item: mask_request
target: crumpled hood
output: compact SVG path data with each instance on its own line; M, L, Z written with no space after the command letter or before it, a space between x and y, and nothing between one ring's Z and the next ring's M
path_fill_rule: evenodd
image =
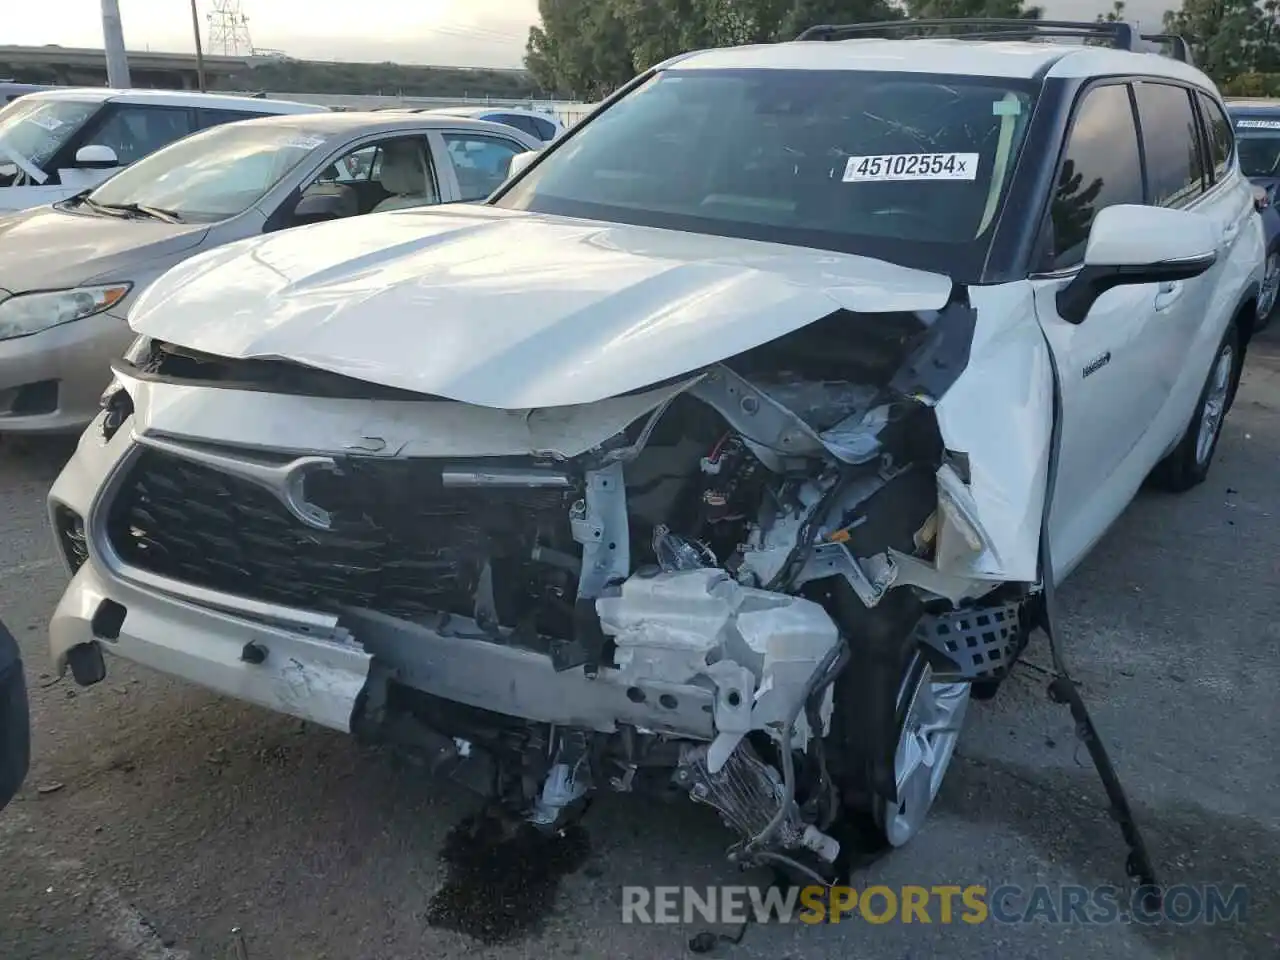
M643 387L740 353L842 309L873 312L941 309L953 288L948 278L862 257L773 244L468 206L379 214L242 241L202 254L174 268L147 290L130 315L131 326L141 334L220 356L236 358L283 358L366 381L489 407L518 409L588 403Z
M129 271L137 265L196 246L207 232L208 226L77 214L52 207L40 207L0 217L0 289L15 293L72 286L93 279L130 280Z

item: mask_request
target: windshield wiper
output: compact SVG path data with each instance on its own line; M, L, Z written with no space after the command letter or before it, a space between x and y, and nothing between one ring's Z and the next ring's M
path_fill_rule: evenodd
M70 198L66 201L67 205L87 208L99 214L119 218L127 216L127 212L108 205L101 204L91 199L87 190L80 194Z
M118 211L131 214L139 215L169 223L179 224L184 222L182 217L177 213L173 211L148 205L135 203L121 204L106 204L94 203L95 207L110 211ZM93 203L87 197L85 203Z

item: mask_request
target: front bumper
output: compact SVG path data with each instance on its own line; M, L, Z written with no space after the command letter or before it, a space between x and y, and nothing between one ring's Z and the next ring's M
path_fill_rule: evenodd
M111 582L91 561L80 568L58 606L50 625L51 652L59 668L65 665L69 651L78 645L97 643L105 651L217 692L341 731L349 731L357 699L366 682L372 657L357 644L309 637L300 633L249 622ZM103 631L101 610L124 610L123 622ZM259 663L244 656L248 644L266 656Z
M50 624L51 653L56 671L63 673L72 649L87 644L226 695L347 732L362 719L355 715L376 659L383 669L376 674L437 698L525 720L611 732L622 722L640 729L708 740L714 737L715 691L705 686L626 676L608 668L592 679L579 670L558 672L547 654L487 641L464 617L429 626L368 611L352 610L338 619L162 582L137 580L95 548L76 570ZM128 426L105 441L99 419L80 438L79 447L50 492L50 512L68 511L92 524L94 502L134 445ZM57 548L71 562L64 543Z
M105 313L57 326L30 336L0 341L0 432L58 433L80 431L97 415L100 397L111 379L110 363L124 353L133 337L127 321Z

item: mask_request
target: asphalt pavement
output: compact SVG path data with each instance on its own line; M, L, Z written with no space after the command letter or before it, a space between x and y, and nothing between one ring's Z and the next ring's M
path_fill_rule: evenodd
M416 957L666 959L690 955L687 944L706 924L623 924L622 886L742 884L762 879L737 873L722 858L731 838L708 810L609 794L593 805L571 851L529 850L522 862L489 864L491 877L469 891L444 853L451 830L477 808L472 796L378 750L113 660L106 681L88 690L49 675L44 631L65 580L45 531L44 496L71 444L0 442L0 612L24 648L34 708L34 767L22 795L0 815L0 959L30 960L398 960ZM1280 636L1280 329L1255 343L1208 482L1184 496L1143 493L1061 592L1066 651L1130 797L1164 881L1248 888L1245 919L1214 924L1052 923L1042 913L1030 923L903 922L751 926L739 944L720 943L713 956L758 960L841 958L1259 958L1280 956L1280 799L1277 679ZM1122 884L1124 846L1068 712L1045 697L1047 650L1037 637L1024 664L993 703L975 704L933 819L914 843L853 876L855 885L1085 886ZM532 925L506 943L488 943L440 925L441 901L500 896L510 879L528 879L529 889L510 892Z

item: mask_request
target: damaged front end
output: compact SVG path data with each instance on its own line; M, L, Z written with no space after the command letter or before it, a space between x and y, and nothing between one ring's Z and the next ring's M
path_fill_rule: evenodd
M358 736L412 747L437 771L462 780L533 823L556 830L598 791L673 790L715 808L740 837L731 854L741 863L784 863L825 874L840 854L834 824L861 816L891 845L911 839L938 788L973 683L1002 679L1025 641L1024 587L991 565L1000 552L975 504L967 455L943 442L937 403L968 364L976 311L961 288L940 311L869 314L840 311L762 346L642 391L576 407L504 411L386 389L280 360L226 359L143 339L121 365L98 425L108 443L129 442L87 519L88 552L118 580L275 628L320 622L336 642L357 645L371 660L348 725ZM300 715L309 679L303 674L275 706ZM244 647L246 669L271 669L270 640Z

